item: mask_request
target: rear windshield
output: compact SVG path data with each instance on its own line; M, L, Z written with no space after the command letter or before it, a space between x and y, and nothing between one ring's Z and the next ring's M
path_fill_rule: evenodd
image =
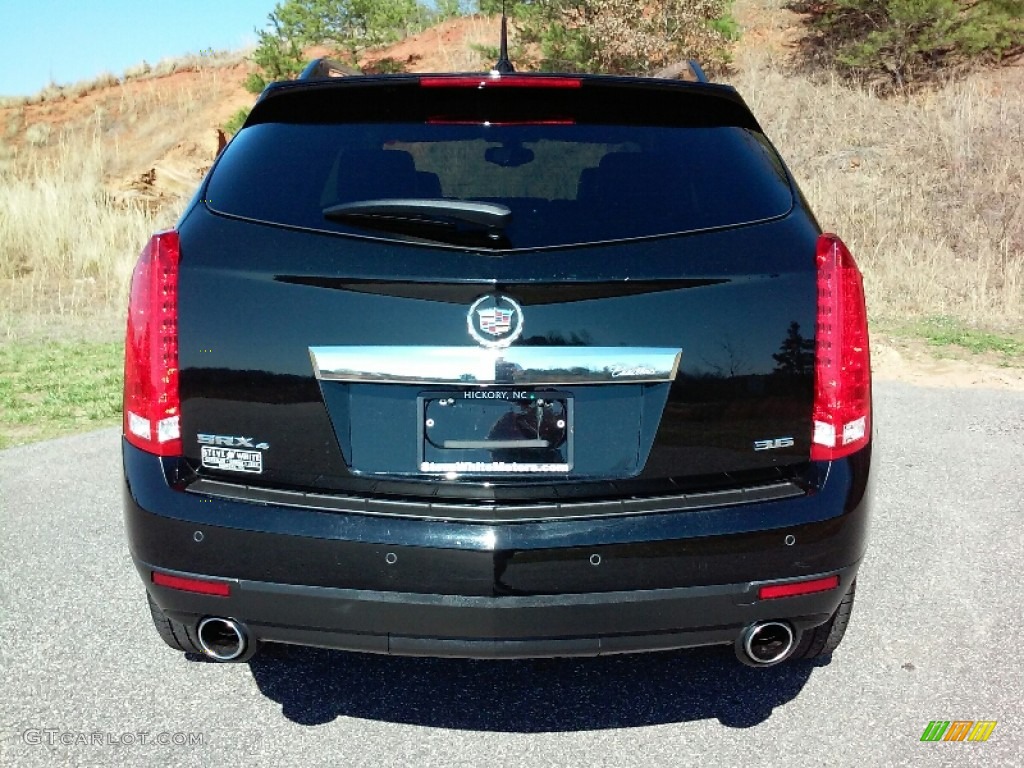
M793 207L792 191L782 163L762 135L753 129L733 126L650 126L595 124L454 124L427 122L318 123L270 122L245 127L230 144L210 179L205 202L214 211L253 220L343 234L431 242L434 230L392 226L383 218L338 218L324 214L335 206L368 201L436 200L493 203L512 212L500 231L470 244L505 249L528 249L670 234L756 222L786 214ZM439 236L437 241L458 245L460 241ZM452 226L460 230L473 226L460 221Z

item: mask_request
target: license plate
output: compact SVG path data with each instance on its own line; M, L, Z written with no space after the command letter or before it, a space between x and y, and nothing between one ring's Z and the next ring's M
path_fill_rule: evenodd
M571 395L563 392L504 389L474 389L421 395L418 400L420 472L432 473L485 474L569 473L573 465L573 403Z

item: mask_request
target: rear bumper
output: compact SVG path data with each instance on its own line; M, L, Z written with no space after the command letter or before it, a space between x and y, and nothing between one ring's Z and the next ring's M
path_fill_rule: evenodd
M584 520L492 524L403 519L275 506L207 497L175 488L171 464L125 445L125 520L135 565L158 605L177 621L194 625L203 616L225 616L243 622L255 639L390 654L499 658L593 655L733 643L746 626L760 620L788 620L798 632L827 621L855 577L864 549L868 511L868 451L830 466L816 492L796 498L714 509ZM840 588L798 597L757 600L760 585L834 574L840 575ZM151 583L153 570L185 576L221 579L231 584L230 597L218 597L168 589Z
M744 628L757 621L786 618L798 633L826 621L855 577L858 564L837 570L841 586L836 590L780 600L756 601L757 585L752 583L652 590L564 595L479 597L386 592L278 584L241 580L233 582L230 598L194 595L149 584L157 603L175 620L193 625L206 616L225 616L244 623L252 636L264 642L278 642L394 655L506 658L601 655L733 643ZM148 580L154 567L136 562L142 576Z

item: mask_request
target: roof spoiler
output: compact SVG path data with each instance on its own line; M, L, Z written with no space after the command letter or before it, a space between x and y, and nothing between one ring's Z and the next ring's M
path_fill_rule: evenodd
M318 80L342 77L359 76L364 74L358 69L325 57L312 60L304 69L299 76L298 80ZM695 59L671 64L655 72L652 76L656 78L680 80L705 83L709 81L704 71Z
M675 63L667 66L655 72L652 76L656 78L685 80L684 81L707 83L709 80L699 64L694 58L689 60Z
M342 77L359 76L364 74L358 69L327 58L318 58L309 63L298 77L299 80L318 80Z

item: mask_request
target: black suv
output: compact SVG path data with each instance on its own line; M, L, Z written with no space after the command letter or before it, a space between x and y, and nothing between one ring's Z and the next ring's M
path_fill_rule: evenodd
M127 329L123 451L126 521L132 556L145 584L156 629L171 647L226 661L246 661L266 641L380 653L495 658L593 655L733 643L740 659L755 666L831 653L845 633L866 538L872 429L868 340L861 274L841 240L822 232L786 167L737 92L724 85L639 78L536 74L322 77L326 65L315 62L299 80L270 85L209 173L176 227L152 237L134 272Z

